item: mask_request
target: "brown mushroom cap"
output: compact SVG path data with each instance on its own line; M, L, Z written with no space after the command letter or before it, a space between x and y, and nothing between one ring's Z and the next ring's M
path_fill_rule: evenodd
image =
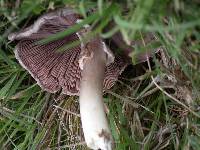
M18 40L19 42L15 49L15 55L18 60L23 67L28 71L41 87L44 90L53 93L62 90L62 93L70 95L78 95L80 86L81 74L81 70L79 66L79 61L81 50L81 46L79 45L72 48L68 49L63 52L58 51L59 48L74 41L79 40L78 34L74 33L63 38L50 42L46 44L38 44L36 43L42 39L47 38L51 35L61 31L65 30L71 26L76 23L79 18L77 14L70 9L61 9L61 10L44 15L37 20L33 25L18 32L9 35L9 40ZM104 83L104 89L108 89L112 87L116 81L118 77L127 65L126 61L125 61L119 57L116 57L113 63L109 64L106 69Z

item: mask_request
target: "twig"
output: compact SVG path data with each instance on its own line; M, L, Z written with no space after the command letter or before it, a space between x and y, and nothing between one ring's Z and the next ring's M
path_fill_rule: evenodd
M153 82L157 87L160 91L161 91L167 96L173 100L177 103L179 104L189 111L194 115L199 118L200 118L200 115L199 114L195 112L184 104L182 103L177 99L168 93L156 83L152 75L151 78Z
M64 109L56 105L52 105L58 109L60 109L66 112L74 115L80 117L80 114L78 114L69 110Z
M86 142L80 142L78 143L66 145L59 147L60 149L69 148L70 148L81 145L86 145ZM58 147L54 147L53 149L58 149Z
M106 92L122 100L126 103L129 104L135 108L138 108L139 106L143 108L147 111L153 114L155 113L153 112L149 109L143 106L138 103L133 102L133 101L123 97L109 90Z
M115 93L109 90L105 92L107 92L108 93L124 101L124 102L129 104L135 108L138 108L138 104L126 98L122 97L122 96Z

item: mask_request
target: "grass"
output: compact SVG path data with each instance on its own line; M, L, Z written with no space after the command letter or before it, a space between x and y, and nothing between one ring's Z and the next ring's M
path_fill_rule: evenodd
M200 43L200 4L198 0L152 0L144 1L140 0L130 1L131 0L122 1L118 0L113 2L100 0L96 1L46 0L19 0L15 1L7 0L1 0L0 3L0 111L0 149L17 149L21 150L30 149L87 149L83 137L80 121L78 97L68 97L57 94L52 94L42 91L36 83L31 77L19 64L15 59L13 51L16 43L10 43L7 39L8 34L21 28L33 22L37 17L53 8L55 9L60 7L69 6L73 7L85 17L82 23L55 35L42 42L46 42L60 38L78 30L83 24L90 24L95 27L92 34L100 34L103 39L110 40L114 33L121 32L126 43L136 40L142 40L143 44L135 47L135 51L131 54L134 63L134 57L137 53L150 47L155 48L161 46L164 52L160 54L150 64L146 63L134 65L127 68L113 88L105 93L104 98L108 111L108 117L112 133L116 143L116 150L141 150L139 149L150 150L166 149L169 150L196 150L200 149L200 83L200 59L199 55ZM157 43L147 45L144 40L144 36L149 33L153 33L157 38ZM116 24L109 31L105 29L111 20ZM87 16L87 11L91 8L97 8L94 14Z

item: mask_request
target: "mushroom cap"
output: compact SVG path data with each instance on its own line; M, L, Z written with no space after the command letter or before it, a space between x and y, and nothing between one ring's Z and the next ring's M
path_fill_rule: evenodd
M65 9L61 9L57 11L45 14L36 20L34 24L18 32L13 33L8 36L8 39L12 41L15 40L19 41L14 51L16 57L19 62L31 75L37 82L40 87L44 90L49 92L54 93L60 90L63 94L72 95L79 95L80 84L81 76L82 71L79 65L83 53L85 46L82 41L80 46L79 45L61 52L58 48L62 48L65 45L73 42L79 40L81 41L80 34L81 32L71 34L61 39L42 44L38 44L39 41L52 35L65 30L75 24L81 17L70 8ZM128 64L125 60L122 59L118 56L114 59L112 52L107 49L103 41L97 38L99 43L105 46L104 50L108 55L109 59L108 60L109 63L106 68L104 82L104 90L111 88L117 80L119 76Z
M60 9L56 11L51 12L41 16L34 22L34 24L18 32L12 33L8 35L8 39L12 41L14 40L29 39L39 39L46 38L49 36L58 32L60 32L73 25L76 23L77 19L80 19L81 16L74 12L74 10L70 8L65 8L67 9Z

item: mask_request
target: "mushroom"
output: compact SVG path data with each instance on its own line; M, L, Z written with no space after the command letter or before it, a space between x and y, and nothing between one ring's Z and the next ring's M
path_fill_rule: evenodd
M48 43L39 44L39 41L57 33L61 32L79 22L81 18L80 14L75 13L73 9L67 8L45 14L36 20L34 24L18 32L13 33L8 36L8 39L12 41L19 41L14 51L16 57L19 62L31 75L37 82L38 85L45 91L52 93L59 91L64 94L71 95L79 95L81 120L85 139L87 146L93 149L111 150L113 146L113 140L104 109L103 96L103 91L111 88L117 80L119 75L121 74L128 64L126 60L119 56L115 56L105 44L101 38L97 35L91 39L85 41L84 39L91 30L89 26L83 27L80 31L71 34L60 39L55 40ZM124 51L124 55L128 56L132 49L133 48L124 42L120 33L113 36L113 40L116 45ZM81 44L61 52L57 49L78 40ZM152 53L147 52L139 57L138 63L143 62L147 60L146 56L152 56Z
M20 64L26 69L37 82L43 90L54 93L60 90L63 94L72 95L80 95L80 111L83 130L85 139L87 146L93 149L111 150L113 145L113 141L104 109L103 100L103 90L110 89L114 84L119 76L127 65L127 62L118 56L114 57L113 53L110 51L102 40L97 34L92 40L84 41L83 39L90 30L90 27L85 27L76 33L74 33L57 40L42 44L38 44L39 41L65 29L70 27L78 22L81 17L70 8L66 8L54 12L48 13L42 16L32 25L18 32L13 33L9 35L8 39L12 41L19 41L15 49L15 55ZM63 52L57 50L65 45L78 40L80 40L81 44L72 48L68 49Z

